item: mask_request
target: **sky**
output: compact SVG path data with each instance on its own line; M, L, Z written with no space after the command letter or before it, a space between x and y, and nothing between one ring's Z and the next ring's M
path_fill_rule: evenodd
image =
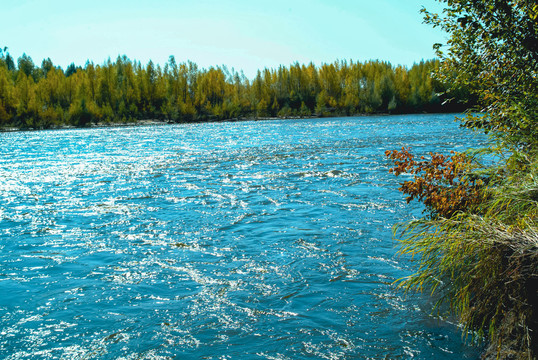
M16 59L26 52L39 67L43 59L48 58L64 69L72 62L83 67L87 60L100 65L110 58L114 61L120 54L146 65L150 59L155 63L164 65L172 54L178 63L190 60L205 68L225 65L253 78L258 70L296 63L321 65L339 60L365 61L377 59L390 62L394 65L410 65L421 60L434 58L432 44L446 42L445 34L422 23L422 16L419 11L423 6L432 11L440 11L441 5L435 0L304 0L109 0L76 1L70 0L2 0L2 20L0 24L0 48L7 46L10 54Z

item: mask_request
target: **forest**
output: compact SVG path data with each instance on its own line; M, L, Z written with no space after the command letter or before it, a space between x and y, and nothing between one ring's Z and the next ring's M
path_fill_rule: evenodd
M448 95L446 86L432 77L432 73L439 67L439 60L420 61L409 68L380 61L355 62L345 60L319 66L295 64L274 69L259 70L253 80L227 66L200 68L193 62L177 63L173 55L163 67L150 61L145 66L122 55L114 61L109 60L100 66L88 61L83 67L72 64L65 69L54 65L50 58L43 60L41 66L36 66L30 56L24 54L15 61L5 47L0 53L0 128L43 129L69 125L80 127L96 124L119 123L147 119L174 122L214 121L232 119L253 119L275 117L341 116L363 114L433 112L457 112L469 107L469 92L455 89Z

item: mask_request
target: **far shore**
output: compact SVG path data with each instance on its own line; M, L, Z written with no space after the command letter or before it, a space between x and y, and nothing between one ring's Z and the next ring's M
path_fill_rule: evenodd
M4 127L0 127L0 133L5 132L33 131L50 130L83 129L90 129L116 127L154 126L158 126L180 124L191 124L204 123L227 122L253 121L276 120L310 119L324 118L351 117L385 116L396 115L430 114L436 114L423 112L421 113L404 113L400 114L382 113L365 114L343 115L342 114L330 115L293 116L281 117L244 117L219 120L215 119L211 119L184 121L178 121L151 119L136 120L128 122L106 122L90 123L86 126L64 125L55 125L45 128L26 128L10 126Z

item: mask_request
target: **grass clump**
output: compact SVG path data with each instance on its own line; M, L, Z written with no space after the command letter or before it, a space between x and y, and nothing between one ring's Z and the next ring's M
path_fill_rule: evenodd
M489 343L484 358L521 359L534 359L538 353L538 312L536 308L538 302L538 157L532 161L520 162L512 169L491 167L486 169L479 167L472 157L460 154L444 157L441 163L439 154L432 154L431 160L417 161L405 150L386 153L395 162L394 173L399 174L403 170L414 175L414 179L403 183L400 190L408 195L408 201L418 199L425 204L428 215L422 219L397 226L395 230L402 244L401 253L412 256L418 263L416 273L400 281L398 285L407 290L427 291L441 296L436 305L438 309L447 308L457 315L466 331L473 330L478 338L487 338Z

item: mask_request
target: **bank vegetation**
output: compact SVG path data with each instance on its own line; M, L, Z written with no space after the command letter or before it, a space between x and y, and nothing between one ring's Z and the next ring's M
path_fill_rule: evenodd
M64 126L87 126L91 124L127 123L139 120L152 120L172 122L191 122L249 118L326 116L389 113L437 112L460 111L467 106L468 92L461 90L455 101L443 105L446 86L432 78L431 74L440 64L435 60L422 61L409 68L380 61L355 62L351 61L337 61L319 66L298 64L271 69L260 70L253 79L246 78L243 74L225 67L200 68L193 62L177 63L172 55L163 67L150 62L145 65L122 56L99 65L89 62L82 67L72 64L64 70L47 58L38 67L25 53L15 61L6 47L0 53L0 128L30 128L37 129Z
M418 200L425 204L424 218L397 227L396 233L403 243L402 253L413 256L417 265L417 272L399 283L406 290L426 291L440 296L437 310L448 309L459 317L467 333L474 334L474 339L486 339L487 343L484 359L536 359L538 355L538 23L538 4L534 1L443 0L446 9L440 14L424 12L426 22L445 30L451 37L446 45L436 45L441 62L437 75L438 81L469 89L478 100L479 106L462 118L462 125L490 136L491 146L462 153L434 154L418 159L411 149L405 148L385 152L395 166L391 169L396 175L411 174L400 188L409 201Z

